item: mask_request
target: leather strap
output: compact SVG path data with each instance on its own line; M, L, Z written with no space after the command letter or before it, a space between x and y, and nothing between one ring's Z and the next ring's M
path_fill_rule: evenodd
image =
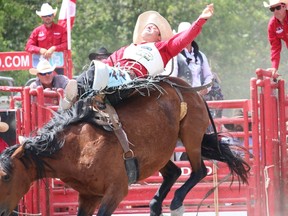
M134 155L133 151L129 148L129 144L126 133L125 132L123 129L116 111L112 105L106 104L105 103L106 107L103 111L108 114L115 134L119 141L124 151L124 156L123 154L124 159L126 159L128 155L127 153L131 152L131 157L134 157Z

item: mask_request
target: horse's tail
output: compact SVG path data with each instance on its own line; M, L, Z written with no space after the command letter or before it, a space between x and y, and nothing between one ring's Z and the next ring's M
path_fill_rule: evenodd
M223 162L227 164L233 177L236 175L239 181L240 179L243 184L248 184L248 174L250 170L250 166L249 165L240 155L234 154L233 153L230 148L230 144L224 143L220 141L219 141L217 133L213 133L211 134L205 134L202 141L202 148L201 146L202 156L206 159L215 160Z

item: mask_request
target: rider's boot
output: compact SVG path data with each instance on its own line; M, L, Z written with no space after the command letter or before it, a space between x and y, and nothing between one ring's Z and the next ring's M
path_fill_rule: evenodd
M91 68L94 64L95 71L94 69L94 76L93 85L91 86L93 90L100 91L106 88L107 85L109 80L109 70L107 65L99 61L95 60L91 62L90 66ZM71 108L71 107L74 103L78 95L78 90L77 81L75 80L70 80L67 85L64 91L64 97L60 102L60 107L64 110Z
M71 79L67 84L64 90L64 99L63 97L61 101L60 99L60 107L63 111L64 110L71 108L71 107L75 101L77 97L78 93L78 88L77 81L73 79Z

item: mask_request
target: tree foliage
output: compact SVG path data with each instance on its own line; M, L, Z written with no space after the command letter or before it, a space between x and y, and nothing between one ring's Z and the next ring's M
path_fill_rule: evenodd
M272 12L262 6L262 1L252 1L246 0L236 1L218 0L214 2L215 14L204 26L201 34L197 39L200 48L208 58L213 71L217 72L222 81L221 85L226 99L232 99L249 98L249 79L255 76L255 69L260 67L265 68L270 67L270 61L269 44L267 40L267 24ZM85 65L89 64L88 54L91 49L105 46L109 51L113 51L132 42L133 29L139 13L149 10L156 10L165 17L176 31L179 23L183 21L191 22L197 18L208 2L201 0L184 0L180 1L172 0L159 1L155 0L140 1L136 0L77 0L76 20L72 32L72 52L75 75L80 73ZM43 2L38 0L0 0L0 43L1 51L20 51L24 49L27 40L32 30L41 23L41 19L34 13L41 8ZM10 72L5 74L13 76L16 80L17 85L23 85L29 77L28 73L14 73ZM285 58L286 51L283 51L280 72L284 76L287 58ZM49 3L60 10L62 0L50 0Z

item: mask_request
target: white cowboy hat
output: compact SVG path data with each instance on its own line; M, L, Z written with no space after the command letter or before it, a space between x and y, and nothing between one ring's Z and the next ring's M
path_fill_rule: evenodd
M4 132L8 131L9 127L9 125L8 124L4 122L0 122L0 132Z
M170 25L166 19L157 12L155 11L147 11L139 15L134 29L133 38L133 43L138 44L142 42L141 34L147 24L153 24L157 26L160 32L162 41L165 41L171 38L173 35L172 29Z
M57 10L57 6L54 10L48 3L43 3L41 7L41 10L40 11L36 11L36 14L41 17L44 16L51 15L52 13L55 17Z
M39 73L45 73L54 71L55 67L57 66L55 65L51 66L51 65L48 60L44 59L41 59L38 64L37 67L38 68L33 68L29 69L30 74L35 75L37 75Z
M177 32L179 33L188 29L191 27L191 23L187 22L181 22L178 26L178 31Z
M269 0L269 3L265 2L263 2L264 7L271 7L280 3L288 4L288 0Z

